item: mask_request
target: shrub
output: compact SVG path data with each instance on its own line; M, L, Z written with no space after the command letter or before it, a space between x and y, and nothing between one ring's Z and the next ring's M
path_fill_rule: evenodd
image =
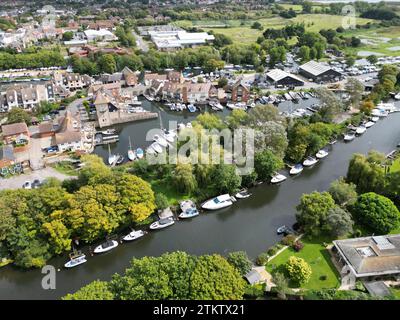
M266 264L268 261L269 255L266 253L261 253L256 259L256 263L258 266L262 266Z
M268 255L272 256L276 254L278 250L276 249L278 248L272 247L267 250Z
M290 234L281 239L282 244L287 245L285 246L290 246L290 247L294 245L296 237L292 234Z
M304 245L299 239L298 241L296 241L293 245L293 249L297 252L301 251L303 249Z
M291 256L285 265L285 268L288 274L290 279L299 284L304 284L308 282L310 278L312 273L312 269L309 265L304 259L292 256Z
M322 281L323 281L327 280L327 276L325 275L321 275L319 279Z

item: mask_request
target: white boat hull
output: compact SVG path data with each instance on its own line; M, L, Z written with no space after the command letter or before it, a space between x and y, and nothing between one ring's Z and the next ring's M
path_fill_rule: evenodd
M94 250L94 253L102 253L110 251L118 246L118 242L114 240L112 240L112 245L106 248L103 248L102 245L97 246Z
M274 184L276 184L284 181L288 178L286 176L282 175L278 174L280 175L273 176L271 180L271 183Z
M176 221L172 220L168 223L164 224L160 224L158 220L150 225L150 229L154 230L161 229L165 228L174 224L175 222Z
M317 159L309 160L308 159L303 162L303 166L308 167L315 165L318 161Z
M64 264L65 268L72 268L82 264L86 263L87 261L85 256L84 256L81 258L71 260Z
M132 241L138 239L142 237L147 233L141 230L139 231L134 231L130 233L124 237L123 238L124 241Z

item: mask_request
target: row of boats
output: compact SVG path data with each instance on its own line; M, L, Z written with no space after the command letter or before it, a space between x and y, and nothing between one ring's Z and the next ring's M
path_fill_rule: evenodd
M199 215L199 211L197 210L196 206L192 200L185 200L180 203L180 208L182 212L179 214L179 218L183 219L192 218ZM75 250L70 256L70 260L63 265L67 268L72 268L87 262L86 255L79 251ZM112 250L120 245L117 240L107 239L107 240L94 248L93 253L98 254L104 253ZM174 224L175 220L173 216L165 217L154 222L149 226L150 230L154 230L163 229ZM121 238L122 239L121 243L124 242L130 242L139 239L149 233L144 230L135 230L131 229L133 230Z
M275 95L263 96L257 99L257 102L259 102L263 104L270 104L268 103L274 104L278 104L285 101L297 101L301 99L305 100L311 98L309 97L314 98L316 97L315 93L311 92L298 92L288 91L290 92L280 95Z

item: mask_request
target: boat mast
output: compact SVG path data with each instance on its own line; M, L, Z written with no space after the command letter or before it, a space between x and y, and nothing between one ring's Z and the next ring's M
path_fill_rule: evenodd
M129 135L128 139L129 137L129 150L132 150L131 139Z

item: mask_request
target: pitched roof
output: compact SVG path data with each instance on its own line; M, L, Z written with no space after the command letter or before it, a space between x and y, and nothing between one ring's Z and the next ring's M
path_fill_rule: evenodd
M2 125L2 128L3 136L8 136L15 135L28 132L28 128L26 124L27 123L21 122L23 123L16 123L12 124Z
M296 76L279 69L271 69L266 75L270 78L275 82L277 82L287 77L289 77L301 82L303 82L301 79Z
M322 64L313 60L310 61L300 66L300 70L301 69L315 76L317 76L326 72L327 71L332 69L330 66Z
M109 102L109 100L104 93L100 90L96 93L96 97L94 103L96 105L104 104L108 104Z
M67 143L79 141L81 140L81 134L78 129L74 129L73 123L74 119L73 119L71 114L68 110L65 115L61 120L60 128L58 131L55 136L56 143L57 145Z

